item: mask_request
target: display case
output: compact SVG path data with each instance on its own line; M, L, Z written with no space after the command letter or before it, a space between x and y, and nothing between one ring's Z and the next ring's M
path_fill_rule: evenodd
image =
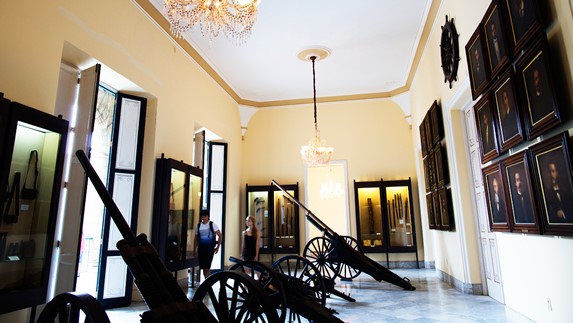
M68 126L68 121L0 97L0 187L6 191L2 196L2 203L0 225L0 302L0 314L34 306L45 303L54 246L54 239L60 193Z
M162 157L156 160L156 172L152 238L151 240L159 255L169 270L176 271L197 266L197 260L193 253L193 247L195 236L195 224L199 222L199 214L201 206L201 194L203 173L201 169L194 167L177 160L166 158Z
M246 216L241 218L242 228L246 228L246 224L245 220L247 216L254 216L256 220L256 225L261 233L261 238L259 254L298 254L299 250L299 226L298 209L293 202L284 196L285 194L273 185L247 185L246 186ZM298 183L296 184L283 186L287 191L291 195L298 199Z
M411 180L402 180L358 182L354 181L355 192L358 241L366 253L386 253L388 263L388 253L416 253L416 263L418 263L418 258L415 228L415 219L413 215Z

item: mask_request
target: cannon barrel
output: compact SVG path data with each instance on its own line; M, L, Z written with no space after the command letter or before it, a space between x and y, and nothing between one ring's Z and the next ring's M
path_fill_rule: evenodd
M309 209L303 204L296 199L286 190L273 179L271 183L281 190L292 202L296 204L304 210L307 220L323 233L332 243L334 254L332 258L340 263L347 265L368 274L376 280L381 281L383 280L387 282L403 288L407 290L415 290L415 287L410 284L410 280L405 277L401 277L381 265L375 261L360 253L351 246L340 236L322 221Z

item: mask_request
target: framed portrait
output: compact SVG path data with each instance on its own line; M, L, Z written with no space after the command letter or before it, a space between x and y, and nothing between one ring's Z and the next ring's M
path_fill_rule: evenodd
M487 200L487 204L490 226L491 231L510 231L510 224L508 214L506 197L502 174L501 172L499 163L490 165L482 170L484 179L484 182Z
M437 191L440 214L441 230L451 231L454 227L453 223L452 203L451 194L451 189L442 188Z
M544 233L566 235L573 235L573 186L570 151L569 150L569 136L567 131L563 133L543 141L531 147L530 152L535 175L536 194L539 200L541 225Z
M423 119L421 123L419 126L419 132L421 144L422 157L426 157L427 153L427 148L426 137L424 120Z
M483 27L487 52L488 62L490 69L492 78L501 71L508 62L510 53L506 44L505 27L499 0L492 0L487 10L481 27Z
M491 103L489 92L478 101L478 103L474 106L476 126L480 143L480 149L482 157L482 164L498 156L499 154L496 139L497 134L496 133L495 123L492 104Z
M425 181L425 189L427 193L431 191L430 177L429 166L428 164L430 159L427 156L424 160L423 158L424 175Z
M424 120L425 130L426 138L427 152L430 153L428 152L432 149L433 145L432 127L430 118L429 113L426 113Z
M504 152L525 140L522 129L521 112L517 95L514 76L511 69L507 69L500 77L497 82L492 85L492 89L494 100L494 111L496 119L498 132L498 145L500 152Z
M441 109L436 100L435 100L429 110L430 119L431 121L432 135L433 145L437 145L441 140L443 138L444 132L443 126L442 119Z
M434 148L435 175L436 179L436 188L444 187L449 181L448 171L447 164L447 160L445 148L439 145Z
M519 85L521 89L524 112L524 116L528 139L532 139L561 123L551 70L549 53L546 36L544 35L536 39L532 45L527 51L516 63L516 72Z
M470 78L470 82L472 94L472 97L475 101L479 96L479 95L485 91L488 85L489 79L489 64L486 64L486 55L485 51L484 38L482 35L482 28L480 24L466 45L465 48Z
M434 149L433 149L431 150L430 150L426 159L428 160L428 169L430 185L430 188L432 191L436 189L437 185L437 181L436 177Z
M431 229L435 229L437 228L436 223L436 218L434 212L433 202L431 193L430 193L426 195L426 202L428 217L429 228Z
M436 229L438 230L442 230L441 217L440 212L440 208L438 192L436 191L435 191L431 193L432 197L432 199L433 213L435 217L435 221Z
M508 210L511 227L513 232L530 233L539 233L539 224L537 215L536 206L531 178L530 165L527 152L523 151L507 158L501 161L501 165L505 183L507 188L509 205Z
M542 27L542 19L541 12L539 7L538 0L502 0L505 1L503 5L505 13L508 36L508 42L512 48L513 54L515 56L526 46L528 42L538 34Z

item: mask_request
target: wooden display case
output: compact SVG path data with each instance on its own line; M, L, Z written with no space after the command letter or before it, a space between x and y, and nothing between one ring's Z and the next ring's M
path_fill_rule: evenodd
M30 307L45 303L54 247L54 239L60 193L62 186L62 174L68 127L67 121L15 102L10 102L0 96L0 141L0 187L6 191L2 196L2 204L0 224L0 305L0 314Z

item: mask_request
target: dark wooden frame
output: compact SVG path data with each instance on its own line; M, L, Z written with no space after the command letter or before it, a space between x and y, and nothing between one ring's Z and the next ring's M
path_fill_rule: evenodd
M443 126L441 109L436 100L432 104L428 112L430 117L431 126L432 132L432 140L433 146L437 145L440 142L444 135L444 131Z
M523 151L502 160L501 165L502 171L504 178L504 182L507 188L507 193L508 211L510 221L513 232L530 233L539 233L539 223L536 208L536 202L531 178L530 163L527 151ZM521 188L518 192L517 185L517 179L516 175L518 174Z
M483 33L485 40L489 65L491 73L491 80L508 64L510 57L510 51L506 41L506 36L504 20L499 0L492 0L487 10L482 23ZM499 56L494 53L494 35L497 40Z
M440 211L439 199L437 190L431 193L432 199L432 203L433 211L435 218L436 230L443 230L442 225Z
M447 231L451 231L455 227L453 219L452 205L451 190L444 187L437 191L440 214L441 229Z
M532 139L561 123L557 100L551 71L549 49L545 35L543 34L534 41L529 49L516 63L516 67L517 81L521 89L524 115L528 139ZM537 75L540 75L540 90L536 89L535 71L538 71Z
M426 194L426 204L428 216L429 229L434 229L432 230L438 229L437 225L436 224L436 217L434 213L433 202L431 193L427 193L429 194Z
M437 182L435 166L436 167L435 161L435 157L434 153L435 149L434 147L428 154L427 158L428 160L428 170L430 177L430 187L433 192L437 187Z
M509 68L504 72L496 82L492 86L492 92L494 100L494 112L495 114L498 132L498 141L500 152L504 152L525 140L522 125L521 110L515 84L515 78L511 68ZM503 93L506 93L508 98L510 109L509 115L505 113L503 98Z
M425 189L426 193L430 192L431 190L431 185L430 178L431 176L429 166L430 159L431 158L427 157L423 160L424 173L425 181Z
M571 164L571 154L569 148L569 136L567 131L555 136L554 136L535 145L530 148L531 158L535 176L535 180L536 194L539 200L539 216L544 233L548 234L569 235L573 235L573 172ZM558 186L561 192L561 201L565 202L561 207L564 212L568 222L559 222L555 216L553 216L555 208L555 199L552 193L553 187L551 182L550 163L555 162L555 167L558 174L558 178L562 179Z
M421 144L422 157L426 157L428 149L426 139L426 133L425 120L422 120L421 124L419 126L419 132Z
M486 191L487 203L490 227L491 231L499 231L506 232L511 230L510 225L507 206L506 192L502 174L499 163L495 163L486 167L482 170L483 174L485 190ZM493 205L495 198L491 195L493 195L494 178L497 183L498 189L498 196L500 203L500 215L496 220L494 212Z
M495 127L496 122L494 116L490 94L488 91L478 102L474 107L476 126L480 143L480 150L482 158L482 163L485 163L500 155L497 143L497 131ZM484 114L488 119L491 129L491 134L492 138L488 140L484 138L490 133L490 129L485 130L483 124L483 118ZM489 147L485 146L486 141L489 142Z
M449 180L447 162L446 151L444 146L439 145L434 148L435 176L436 186L438 189L448 184Z
M465 49L469 72L472 97L475 100L487 89L490 75L489 64L486 64L486 52L484 51L485 45L481 23L474 32L467 44L466 43ZM477 67L479 64L479 74L475 74L478 72ZM476 50L477 52L477 63L476 60Z
M433 147L432 128L430 117L428 113L426 113L424 120L425 132L426 138L427 152L428 154Z
M518 7L518 1L512 0L503 0L503 6L505 17L508 44L511 46L514 57L516 57L519 53L528 43L528 42L538 34L542 27L543 22L538 0L523 0L524 8L523 13L521 13Z

